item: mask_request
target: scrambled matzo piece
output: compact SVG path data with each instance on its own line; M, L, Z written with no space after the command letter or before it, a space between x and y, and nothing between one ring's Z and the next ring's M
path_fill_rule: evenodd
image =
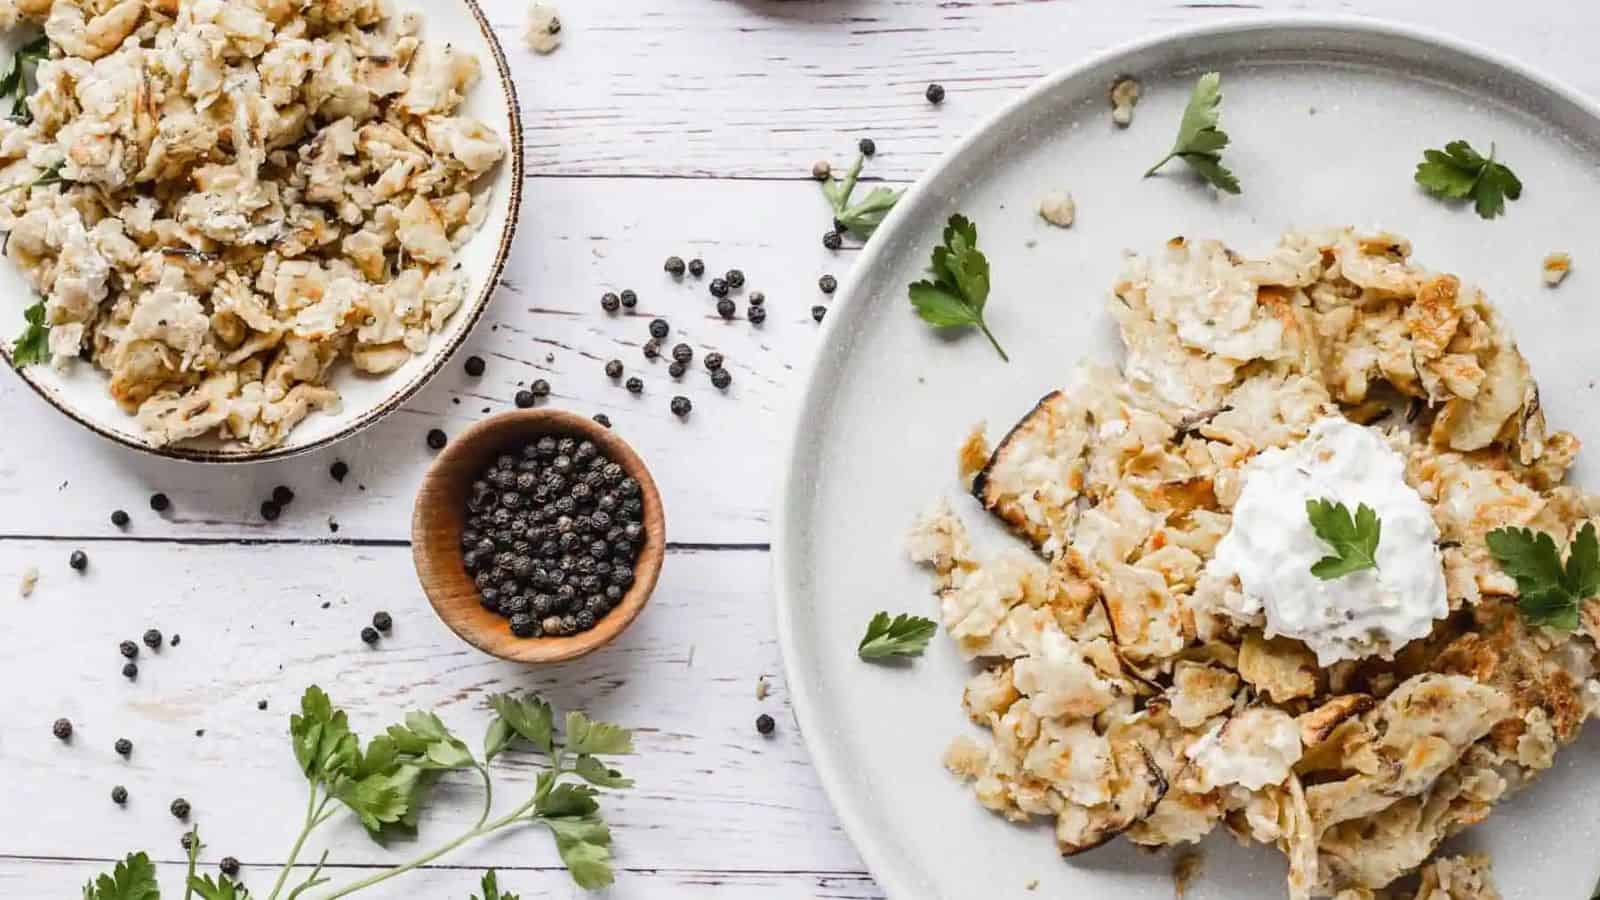
M421 352L464 300L465 283L453 267L453 255L486 218L487 195L480 179L506 155L504 139L484 123L460 114L459 106L480 75L476 58L422 38L418 16L393 14L385 0L298 4L258 0L161 3L132 0L0 0L0 25L41 24L51 47L28 102L31 118L0 123L0 230L10 233L4 252L43 297L53 364L63 367L82 357L109 374L109 390L157 446L209 435L259 450L279 444L307 414L339 405L328 374L342 359L371 374L387 374Z

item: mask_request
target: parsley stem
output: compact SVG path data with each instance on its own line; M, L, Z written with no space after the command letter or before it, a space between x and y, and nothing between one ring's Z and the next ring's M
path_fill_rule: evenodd
M323 900L334 900L373 886L427 864L451 852L472 840L494 832L521 819L536 803L536 797L530 799L508 815L487 824L483 822L449 842L410 861L350 884L327 895Z
M843 180L843 187L839 194L839 201L835 210L836 214L841 214L848 207L850 198L857 183L864 164L865 156L859 154Z
M492 779L486 765L474 763L483 780L485 792L483 810L477 824L479 830L483 827L491 812L493 803Z
M183 900L191 900L193 889L192 882L195 876L198 855L201 849L201 845L197 826L189 832L190 841L187 853L188 860L186 874L184 880L184 889Z
M977 325L981 331L988 339L1003 361L1009 363L1009 357L1000 345L986 324L980 319Z
M291 849L288 859L281 869L267 900L275 900L279 895L303 848L305 842L313 830L327 819L324 813L332 796L324 796L318 805L318 786L312 783L309 793L304 824Z
M1175 152L1171 152L1164 157L1144 173L1144 178L1151 177L1169 161L1179 155Z

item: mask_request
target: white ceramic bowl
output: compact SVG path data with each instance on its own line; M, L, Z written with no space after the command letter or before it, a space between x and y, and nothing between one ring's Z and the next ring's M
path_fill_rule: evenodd
M161 448L149 444L135 418L122 410L107 393L107 375L88 363L76 362L61 372L48 365L34 365L1 377L19 376L53 407L91 431L127 447L170 458L207 463L257 462L297 455L347 438L405 404L449 359L483 314L497 285L509 253L520 207L524 167L522 131L513 81L505 55L477 0L433 0L415 7L424 16L421 35L425 41L448 43L477 55L484 74L459 111L488 123L506 141L508 156L488 177L491 199L487 218L478 232L459 250L457 258L467 279L467 299L423 352L384 376L366 376L341 362L331 381L343 397L339 412L313 412L279 445L266 451L253 451L209 438ZM38 299L23 276L10 262L0 258L0 353L8 363L12 339L23 327L22 311Z

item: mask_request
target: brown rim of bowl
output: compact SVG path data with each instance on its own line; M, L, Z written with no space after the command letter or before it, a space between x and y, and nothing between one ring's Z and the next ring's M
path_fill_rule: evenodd
M531 663L559 662L582 656L614 640L637 618L657 584L666 549L664 510L658 489L644 461L623 439L591 419L567 410L547 409L506 411L477 423L451 441L430 466L415 498L412 525L413 561L424 592L437 615L456 635L485 653L511 661ZM640 484L645 534L634 569L634 581L618 605L589 630L569 637L518 638L511 633L506 619L481 607L479 592L461 561L460 536L464 526L466 498L472 482L500 453L511 452L528 441L545 435L587 437Z
M471 334L499 286L517 228L525 170L523 129L520 119L520 105L505 52L477 0L459 0L467 6L487 42L509 102L508 119L512 181L508 217L493 264L472 307L459 313L469 316L460 333L443 347L435 362L416 375L414 379L368 412L334 433L302 446L276 448L256 453L240 453L175 446L156 447L104 428L77 414L12 363L8 343L0 340L0 356L17 376L52 407L94 433L117 444L155 456L186 462L210 464L253 464L304 455L352 437L402 407L442 369Z

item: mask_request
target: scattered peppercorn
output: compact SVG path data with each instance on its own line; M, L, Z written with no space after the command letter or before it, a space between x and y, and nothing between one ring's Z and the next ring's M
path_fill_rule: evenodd
M763 292L756 291L751 293L748 298L749 304L753 306L762 306L765 304L766 298Z
M620 307L620 299L616 293L612 292L606 292L602 294L600 302L602 309L608 313L617 311Z
M272 501L282 506L288 506L295 498L295 492L289 487L280 485L274 488L272 495Z
M265 711L269 705L268 700L264 699L259 699L257 705L258 710Z
M752 305L747 308L747 319L754 325L760 325L765 321L767 314L765 307Z
M131 753L133 749L133 743L128 738L118 738L114 745L114 749L117 754L124 757L128 757Z
M428 447L434 450L440 450L444 448L448 442L448 438L446 434L442 429L434 428L429 431L426 436L426 442Z
M122 674L126 679L135 680L138 675L138 667L136 662L126 662L122 668Z
M658 339L665 339L670 332L670 328L669 323L664 319L659 318L652 320L649 324L649 332L652 337Z
M73 731L72 723L67 718L59 718L54 722L52 730L55 737L60 740L65 741L71 738Z
M928 102L935 105L942 103L945 98L946 94L945 88L940 84L936 83L931 83L926 87L925 96Z
M72 569L81 572L87 569L88 563L88 556L81 550L74 550L69 557L69 564Z
M621 378L624 372L624 365L620 359L612 359L605 364L605 372L607 376L613 379Z
M668 370L669 375L675 379L681 379L687 370L687 364L676 360L669 365Z
M722 368L725 360L723 354L714 351L707 354L703 360L703 364L708 371L714 372Z
M812 165L811 174L814 179L818 181L827 181L831 176L831 167L830 163L824 160L819 160Z
M681 418L688 416L692 409L691 401L687 397L679 395L672 398L670 405L670 409L673 414Z
M110 519L113 525L119 528L126 527L130 521L130 516L126 511L119 509L112 513Z
M126 640L119 643L119 649L122 656L128 659L135 659L139 653L139 646L132 641Z
M152 510L159 512L166 511L170 506L170 499L163 493L155 493L150 497L149 504Z
M729 287L735 289L741 289L745 284L746 278L742 270L738 269L731 269L725 274L725 279Z
M180 838L180 845L185 852L191 850L194 838L194 833L191 831L183 834Z
M391 614L386 611L380 611L374 614L372 622L373 626L380 632L387 633L391 631L393 626L393 620Z
M230 856L226 856L219 863L219 868L222 874L231 879L235 878L238 874L241 868L241 863L237 858Z
M730 286L726 280L722 278L713 278L709 284L708 289L712 296L719 298L723 298L728 295Z
M667 258L664 265L664 270L674 277L682 277L685 272L686 268L683 258L674 255Z
M861 154L866 157L871 157L875 155L877 149L874 141L869 138L863 138L858 143L858 149Z
M469 357L465 362L464 367L467 375L474 378L481 377L484 373L486 369L486 362L480 357L475 355Z
M152 650L157 650L163 645L163 635L158 629L149 629L142 635L142 640L145 646Z
M548 381L541 379L535 379L528 388L535 397L540 398L549 396L551 392L551 387Z
M128 791L124 786L118 785L113 787L110 795L113 802L120 806L125 805L128 799Z
M826 315L827 307L820 305L814 305L811 310L811 315L815 322L821 323Z
M261 503L259 511L262 518L267 521L274 521L278 519L281 513L281 507L273 501L269 500Z
M705 270L704 262L698 258L692 258L688 264L688 270L690 274L697 278L702 276Z
M672 349L672 356L675 361L681 362L686 364L692 361L694 352L691 346L686 343L679 342Z
M731 373L726 369L718 369L712 373L711 378L712 385L720 390L726 390L731 384L733 379Z
M516 407L522 409L534 407L536 399L531 391L523 389L516 392L513 399Z
M612 427L612 423L609 417L603 413L598 413L592 417L595 422L608 429Z
M716 307L718 314L725 319L731 319L735 316L737 309L735 302L732 299L724 298L717 301Z
M623 307L630 309L636 308L638 302L638 296L634 290L626 289L620 293L620 301Z
M629 392L634 394L638 394L642 393L644 386L642 379L636 376L628 378L626 383L626 387Z
M349 473L349 466L343 460L336 460L330 467L329 472L330 476L337 482L342 483Z
M756 722L757 731L764 736L771 736L775 731L776 725L775 721L770 715L763 713L757 717Z
M170 642L170 646L175 647L179 646L181 639L181 634L174 633L171 638Z
M824 247L831 251L836 251L841 249L843 245L842 235L837 230L831 230L824 233L822 240Z
M380 638L379 632L374 628L369 626L363 628L360 633L361 640L368 645L376 645Z
M642 346L642 353L646 359L651 360L658 358L660 350L660 346L657 340L651 339Z
M180 797L173 800L169 807L169 810L173 816L181 820L185 820L189 817L191 810L189 802L183 798Z

